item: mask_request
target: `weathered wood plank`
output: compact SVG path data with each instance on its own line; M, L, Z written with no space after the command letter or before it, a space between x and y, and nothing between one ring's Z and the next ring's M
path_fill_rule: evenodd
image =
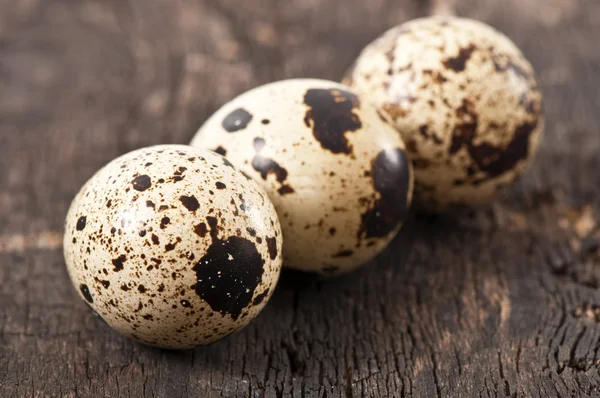
M600 139L597 114L600 55L595 42L600 35L600 4L593 0L431 1L252 1L112 1L0 0L0 291L0 396L226 396L349 397L408 396L598 396L600 392L600 291L598 215L600 211ZM547 132L538 159L526 177L491 206L451 217L413 217L387 251L368 267L335 280L316 282L287 271L267 309L247 329L217 344L187 352L169 352L141 346L111 333L77 298L68 281L58 241L66 208L79 187L104 163L132 149L150 144L187 142L201 122L222 103L246 89L271 80L301 76L337 79L361 48L389 26L455 4L457 13L490 22L514 39L536 66L546 98Z

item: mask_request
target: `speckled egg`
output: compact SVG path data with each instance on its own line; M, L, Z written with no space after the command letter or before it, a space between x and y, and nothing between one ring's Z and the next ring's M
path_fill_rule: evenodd
M461 18L431 17L408 22L388 31L365 48L342 81L383 109L391 116L404 139L415 170L415 205L425 211L445 211L461 205L475 205L487 202L499 191L517 178L531 161L538 145L543 128L542 97L532 67L519 50L507 37L483 23Z
M391 241L403 222L410 204L412 191L412 170L404 150L404 143L386 115L360 99L347 87L334 82L311 79L294 79L268 84L246 92L222 107L200 129L192 141L193 146L212 149L222 154L264 187L278 211L284 237L284 267L328 275L348 271L372 259Z
M65 222L64 253L69 275L79 294L96 313L118 332L147 344L167 348L187 348L215 341L243 327L258 314L273 292L279 276L282 260L282 236L277 215L267 195L259 186L236 169L223 157L210 151L179 145L164 145L140 149L119 157L97 172L83 187L72 202Z

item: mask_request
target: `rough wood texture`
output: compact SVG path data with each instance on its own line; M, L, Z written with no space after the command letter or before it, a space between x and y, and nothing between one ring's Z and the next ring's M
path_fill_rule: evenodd
M516 41L537 68L546 99L547 131L538 159L526 177L490 206L450 218L413 217L392 246L371 265L350 275L327 282L302 281L296 274L285 273L269 306L248 328L215 345L186 352L170 352L149 348L119 337L96 319L70 286L59 246L63 219L71 198L96 169L121 153L153 143L186 143L203 120L224 101L255 85L284 77L307 76L337 79L363 46L389 26L445 7L445 3L410 0L329 1L139 0L83 1L67 0L0 1L0 397L61 396L110 397L243 396L263 397L494 396L600 396L600 262L598 221L600 212L600 136L598 131L600 4L597 0L456 0L457 14L477 18L498 27Z

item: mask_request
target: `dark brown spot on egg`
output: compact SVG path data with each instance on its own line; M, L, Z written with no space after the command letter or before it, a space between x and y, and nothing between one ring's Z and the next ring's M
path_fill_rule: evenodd
M384 237L393 231L406 217L408 210L408 195L410 187L410 167L408 159L404 151L400 149L394 149L380 152L372 162L371 171L374 189L379 194L379 198L374 201L369 209L361 215L361 223L358 233L358 238L364 237L365 239Z
M94 278L96 282L100 283L104 288L108 288L110 285L110 281L106 280L101 280L97 278Z
M519 103L524 109L528 113L532 115L536 115L541 112L542 107L542 103L534 98L531 97L530 93L523 93L519 99Z
M262 119L261 122L263 125L266 125L270 123L270 120L268 119Z
M239 211L237 206L233 198L232 198L230 202L233 205L234 209L234 216L239 216Z
M355 94L341 89L310 89L305 92L304 102L309 108L306 112L304 120L306 126L312 128L314 136L323 148L337 154L338 153L350 154L352 149L345 135L349 132L353 132L361 128L362 124L357 114L354 112L360 105L358 98Z
M406 148L408 149L409 153L413 154L417 153L417 148L416 141L415 141L411 139L408 139L404 142L406 142Z
M277 180L281 185L278 191L280 195L283 195L294 192L293 188L287 184L284 183L288 175L287 170L271 159L261 156L260 153L266 145L264 138L256 137L253 142L254 147L256 154L252 161L253 168L260 173L263 180L266 180L269 174L273 174Z
M208 224L210 228L210 234L211 238L214 241L218 240L218 221L216 217L211 216L207 216L206 219Z
M147 175L142 175L135 177L131 182L131 183L134 189L141 192L141 191L145 191L147 189L151 186L151 178Z
M86 224L86 216L81 216L77 221L76 225L76 229L77 231L81 231L85 228Z
M191 303L187 300L181 300L180 302L183 307L187 308L191 307Z
M219 146L213 151L223 156L225 156L227 151L226 150L226 149L221 146Z
M127 259L127 257L126 256L122 254L117 258L116 258L112 260L113 267L114 265L113 271L118 272L124 269L124 265L123 264Z
M223 183L219 181L217 181L215 185L216 185L216 188L220 190L225 189L226 189L226 184Z
M245 129L253 117L249 112L242 108L238 108L230 113L223 119L222 124L223 128L230 133Z
M247 239L235 236L231 236L225 240L216 239L216 232L209 220L213 241L206 253L193 268L197 277L196 293L209 304L212 309L223 314L228 314L235 320L248 305L252 299L255 289L262 279L263 269L263 261L254 244Z
M424 138L430 140L439 145L443 145L443 141L434 133L429 131L429 126L427 125L421 125L419 128L419 134Z
M239 206L242 211L247 211L249 207L246 203L245 199L241 193L237 195L239 196L238 197L241 202L240 206ZM262 194L258 194L261 195L262 198Z
M85 299L90 303L93 303L93 298L90 293L88 286L84 284L81 284L80 286L80 290Z
M457 110L457 115L463 122L455 126L449 151L450 154L456 153L460 148L465 148L475 163L466 170L469 177L478 176L473 182L475 185L493 178L497 177L514 168L518 162L527 158L529 154L529 140L532 133L537 127L537 118L530 122L526 122L516 127L512 134L512 140L505 146L496 147L484 142L478 145L474 143L478 125L478 118L476 113L472 110L473 104L467 100L463 100L463 104ZM478 173L485 173L485 176L479 176Z
M139 285L138 286L138 290L140 293L144 293L146 290L145 286L141 284Z
M199 207L199 203L195 196L187 196L183 195L179 197L181 202L189 211L196 211Z
M222 161L225 166L235 169L234 165L226 158L224 157L222 157Z
M381 110L378 107L376 110L378 116L380 120L389 125L393 127L395 127L395 126L390 116L389 116Z
M177 244L181 242L181 238L179 237L177 237L174 243L171 243L171 242L165 245L165 251L170 251L174 250Z
M170 223L170 218L168 217L164 217L161 219L160 228L163 229Z
M504 54L497 53L491 48L492 54L492 60L494 67L497 72L508 72L512 73L519 78L525 81L534 80L534 78L532 74L509 58Z
M455 154L461 147L471 145L476 134L478 126L478 116L473 109L473 103L467 99L463 99L461 106L456 111L458 119L462 121L455 125L449 150L449 154Z
M151 239L154 245L159 245L159 239L157 235L153 234L152 233Z
M256 155L252 161L252 165L254 169L260 172L262 178L265 180L269 174L275 174L277 181L282 182L287 178L287 170L271 159L266 158Z
M431 77L431 79L440 84L445 83L448 79L442 74L438 71L429 69L424 69L422 73Z
M152 201L148 200L147 202L146 200L146 206L152 208L156 207L155 206L155 205Z
M204 238L207 232L208 231L207 226L204 222L201 222L194 227L194 231L197 235Z
M480 171L486 173L486 176L475 180L474 183L477 184L501 175L515 168L518 163L528 157L529 153L529 141L531 133L537 128L537 120L530 122L526 122L516 127L513 133L512 139L506 147L495 147L485 143L475 146L469 147L469 153L476 163Z
M282 196L290 193L294 193L295 191L291 186L287 185L283 185L276 191Z
M443 63L445 67L453 70L456 72L462 72L466 68L466 64L475 50L476 50L475 44L471 44L467 47L461 48L457 56L446 59Z
M256 306L262 303L268 294L270 289L268 287L266 290L256 296L252 302L253 306Z
M267 245L268 249L270 258L273 260L277 257L277 245L276 238L274 237L267 237L265 238Z
M395 60L396 45L396 41L394 40L395 41L391 41L389 49L385 52L385 55L389 62L390 66L392 66ZM357 65L353 65L353 70L356 66Z

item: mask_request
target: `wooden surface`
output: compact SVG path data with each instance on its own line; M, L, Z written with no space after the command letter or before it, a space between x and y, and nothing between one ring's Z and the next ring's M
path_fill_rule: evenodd
M455 2L456 13L485 21L507 33L523 50L538 71L546 100L547 130L538 159L525 177L489 207L446 218L414 216L391 246L373 264L347 276L326 282L310 282L286 272L267 308L249 327L217 344L184 352L170 352L146 347L120 337L95 318L70 285L60 249L62 223L71 198L94 171L113 158L135 148L158 143L186 143L206 117L229 98L261 83L282 78L304 76L337 79L364 45L392 25L445 8L446 3L415 0L255 0L127 0L0 0L0 396L137 397L221 396L292 397L600 396L600 262L598 221L600 217L600 89L600 3L596 0L466 0Z

